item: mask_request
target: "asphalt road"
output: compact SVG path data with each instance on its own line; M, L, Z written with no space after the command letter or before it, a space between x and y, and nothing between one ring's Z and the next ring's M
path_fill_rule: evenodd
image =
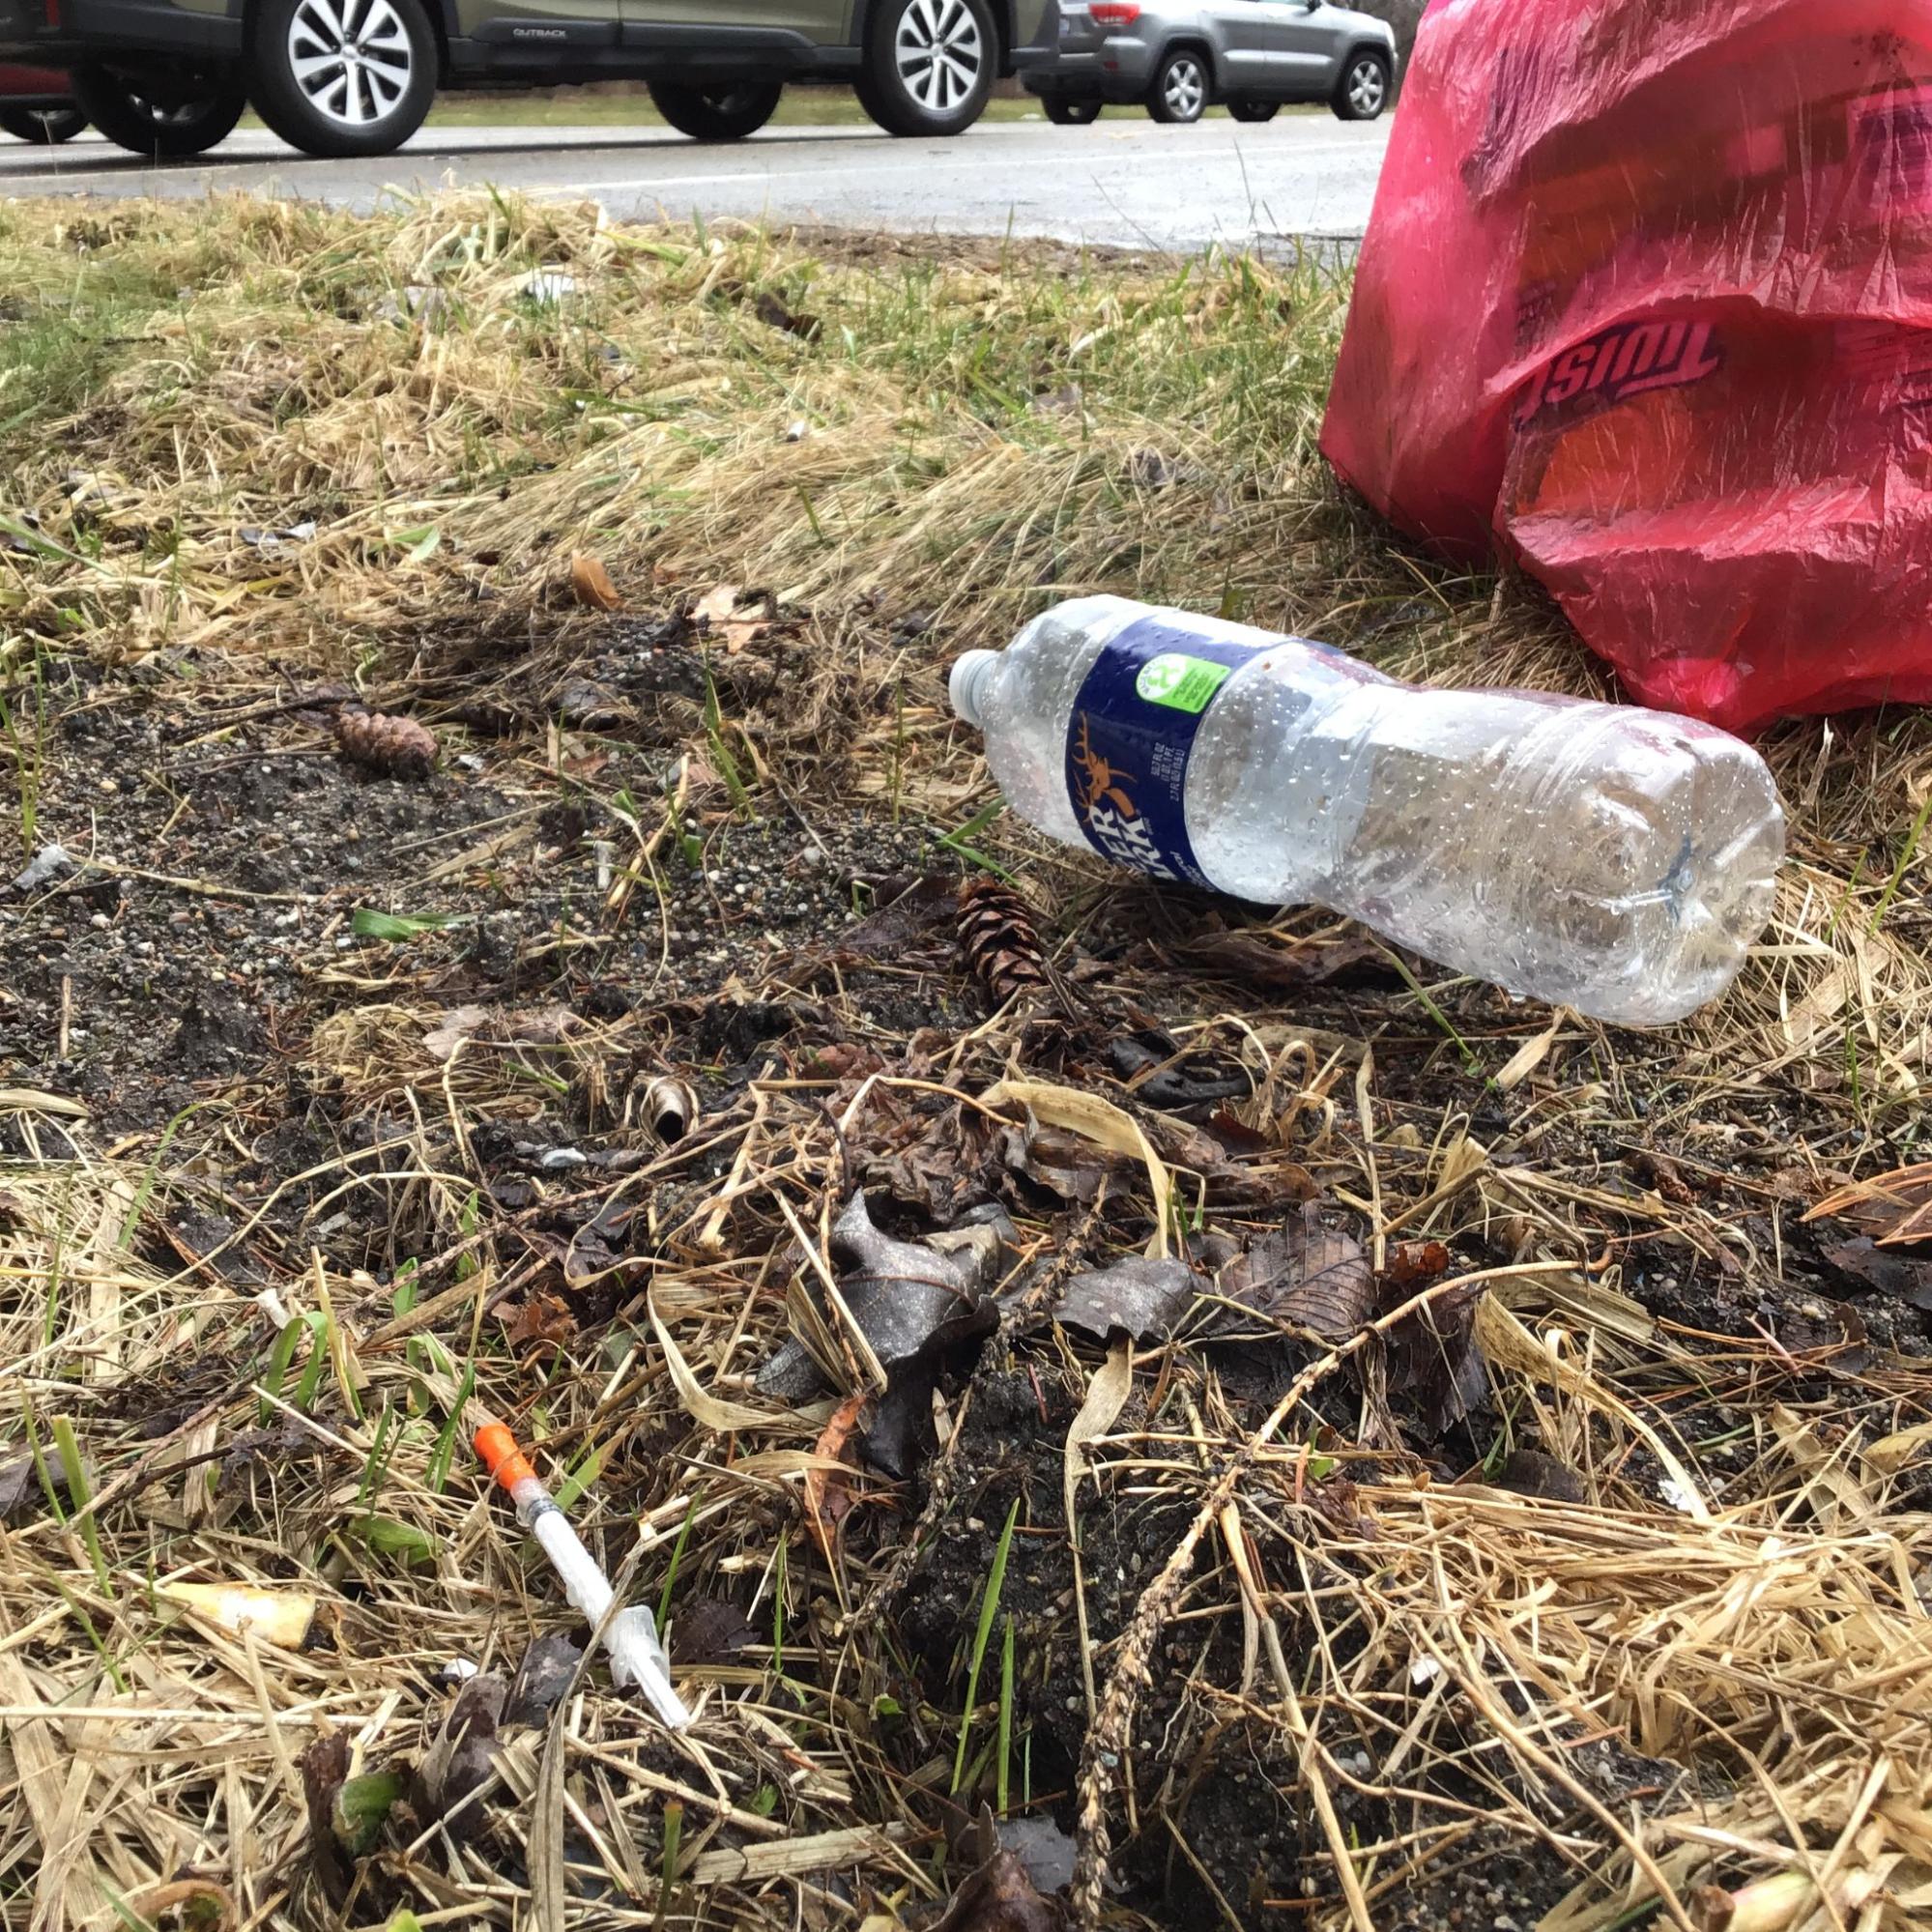
M884 231L1021 236L1100 245L1194 251L1211 243L1269 247L1304 238L1345 245L1360 237L1368 218L1390 124L1344 125L1324 114L1286 113L1268 125L1243 126L1218 116L1192 127L1158 126L1138 110L1111 110L1092 127L1060 129L1044 123L985 123L956 140L894 140L862 128L776 128L736 146L705 146L655 129L630 137L612 128L428 130L398 153L375 161L324 161L296 155L267 133L238 133L212 154L187 162L148 163L90 135L50 152L0 141L0 198L55 194L199 196L215 189L303 197L367 210L388 192L488 184L540 197L597 198L619 218L743 217Z

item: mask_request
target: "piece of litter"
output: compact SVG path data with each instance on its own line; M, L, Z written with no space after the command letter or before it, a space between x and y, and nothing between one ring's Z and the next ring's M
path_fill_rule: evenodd
M297 545L310 540L317 534L318 525L314 520L306 520L278 530L267 530L255 527L244 527L237 532L238 539L245 544L272 554L286 545Z
M441 1666L436 1674L436 1682L447 1687L462 1683L478 1675L480 1667L474 1661L466 1658L457 1657L449 1659Z
M644 1097L644 1114L652 1132L661 1142L668 1144L683 1137L698 1117L699 1105L695 1091L688 1082L675 1077L661 1076L652 1079L646 1087Z
M1409 1668L1409 1679L1413 1687L1421 1687L1436 1680L1441 1675L1442 1667L1439 1661L1432 1657L1423 1656L1413 1659Z
M31 892L73 867L73 860L59 843L50 843L41 848L27 865L11 882L11 889L17 892Z
M1675 1478L1665 1477L1658 1482L1658 1493L1665 1503L1678 1512L1693 1515L1699 1514L1698 1503L1687 1488Z
M244 1585L161 1582L155 1586L156 1597L183 1607L232 1635L253 1635L286 1649L300 1649L314 1619L318 1600L309 1593Z
M557 304L577 291L577 282L572 275L559 270L543 269L533 273L521 285L520 292L527 300L539 304Z
M446 291L432 286L413 283L405 286L401 292L385 296L376 310L378 319L395 323L412 321L434 322L447 311L449 299Z
M475 1451L514 1504L520 1522L533 1534L564 1586L567 1600L583 1614L594 1633L600 1630L618 1687L638 1686L661 1721L674 1730L688 1727L692 1717L672 1685L669 1666L650 1609L641 1606L613 1610L616 1596L600 1565L591 1557L504 1426L492 1422L476 1430Z
M537 1163L539 1169L547 1172L567 1171L587 1166L589 1157L582 1151L571 1147L562 1147L549 1150L540 1156Z

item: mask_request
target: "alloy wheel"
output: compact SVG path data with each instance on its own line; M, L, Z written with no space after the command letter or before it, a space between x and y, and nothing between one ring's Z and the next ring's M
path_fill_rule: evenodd
M1386 88L1382 68L1378 62L1365 58L1357 63L1350 72L1347 83L1347 96L1351 106L1362 118L1371 118L1378 113L1383 103Z
M402 100L411 83L414 54L406 26L389 0L302 0L289 22L287 45L291 73L311 106L328 120L344 127L361 127L386 118Z
M900 20L894 49L897 72L907 92L921 107L936 113L950 113L970 96L980 80L985 53L979 28L965 0L910 0Z
M1205 90L1203 74L1197 63L1189 57L1171 62L1166 76L1163 90L1166 102L1177 120L1193 120L1201 111Z

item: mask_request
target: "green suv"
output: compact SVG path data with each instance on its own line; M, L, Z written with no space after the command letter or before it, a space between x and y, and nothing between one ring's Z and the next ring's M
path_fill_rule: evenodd
M737 140L765 125L787 82L850 83L871 118L893 135L952 135L978 120L995 78L1053 61L1057 22L1055 0L0 0L0 58L69 69L72 96L98 130L124 147L150 157L194 156L224 138L249 104L289 144L319 157L379 156L396 149L418 129L437 92L641 78L670 125L701 140Z

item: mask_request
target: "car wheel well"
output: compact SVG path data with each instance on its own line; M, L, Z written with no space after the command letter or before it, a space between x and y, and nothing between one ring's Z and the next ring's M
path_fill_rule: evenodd
M1184 33L1172 37L1163 44L1156 66L1157 72L1175 55L1182 52L1192 52L1201 59L1207 77L1211 101L1219 103L1222 97L1222 84L1216 70L1213 48L1207 41L1194 34Z

